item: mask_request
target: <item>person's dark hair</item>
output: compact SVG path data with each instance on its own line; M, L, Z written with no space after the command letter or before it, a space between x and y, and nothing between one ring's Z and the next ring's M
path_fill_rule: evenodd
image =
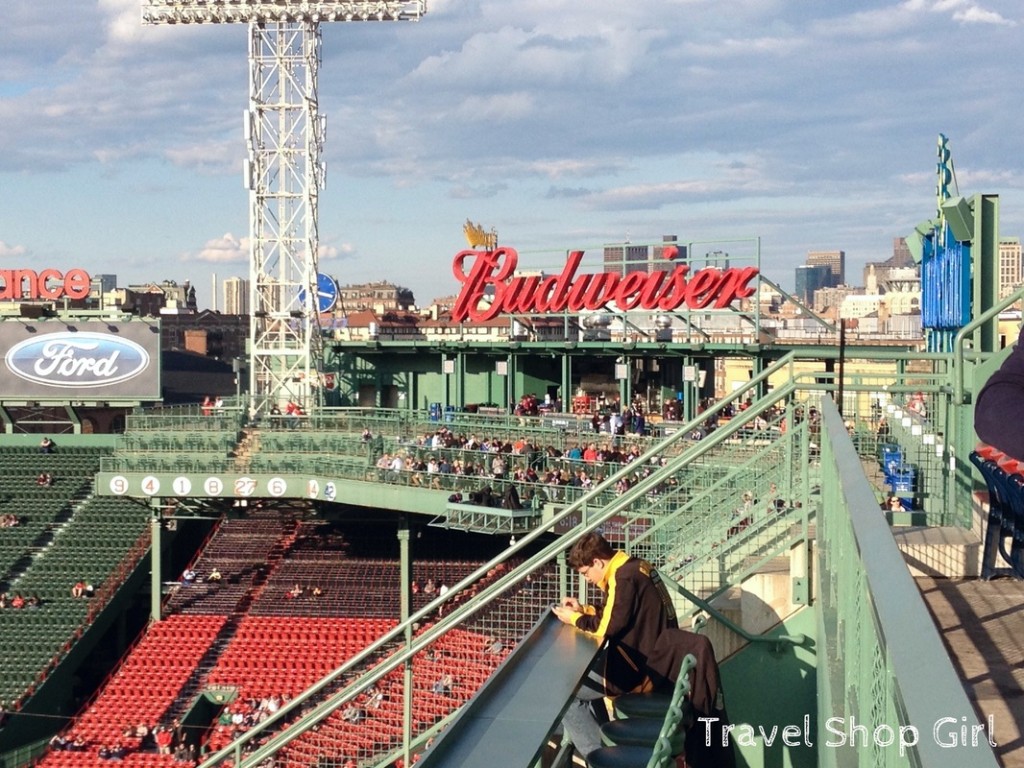
M568 555L568 565L575 570L589 565L596 559L611 559L614 555L614 550L608 542L602 535L593 532L586 535L573 546Z

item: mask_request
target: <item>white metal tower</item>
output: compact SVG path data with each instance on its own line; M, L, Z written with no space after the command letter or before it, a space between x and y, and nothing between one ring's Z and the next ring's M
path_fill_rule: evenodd
M145 24L247 23L249 27L249 106L244 117L244 130L248 148L244 177L249 192L250 248L250 390L254 415L291 400L309 410L321 403L322 341L319 322L318 255L318 196L326 178L323 157L326 122L318 110L318 73L321 60L320 22L418 20L426 11L426 0L382 0L374 2L300 2L296 0L142 0L142 17Z

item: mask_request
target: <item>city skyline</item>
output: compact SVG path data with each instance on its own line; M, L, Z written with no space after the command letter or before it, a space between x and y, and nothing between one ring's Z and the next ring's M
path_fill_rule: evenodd
M681 242L760 237L763 272L786 287L810 251L846 251L849 275L891 255L892 241L935 212L935 138L949 135L959 192L1000 194L1001 236L1018 237L1024 227L1024 166L1012 131L1024 113L1024 87L1007 67L1018 39L1022 8L1008 0L915 0L860 3L856 11L772 2L736 2L726 17L704 0L635 7L615 3L441 2L415 24L325 24L319 110L327 116L327 184L320 201L321 270L348 284L384 280L412 288L419 305L459 290L450 268L467 217L526 254L584 248L596 264L606 243L654 242L671 233ZM46 266L118 274L122 284L170 279L195 285L201 309L215 305L210 276L247 278L247 194L241 180L246 79L245 31L242 26L142 27L139 0L99 0L93 3L14 0L0 38L0 266Z

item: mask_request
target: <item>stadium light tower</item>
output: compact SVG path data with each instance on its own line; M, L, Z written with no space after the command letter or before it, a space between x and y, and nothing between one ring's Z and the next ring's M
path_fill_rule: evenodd
M318 74L321 58L320 22L418 20L426 11L426 0L396 0L329 2L301 2L297 0L142 0L142 23L154 25L244 23L249 25L249 105L244 117L244 132L248 148L243 177L249 191L250 305L250 391L253 414L265 414L273 405L292 400L309 409L321 403L322 344L318 279L318 196L326 178L323 157L326 121L318 111Z

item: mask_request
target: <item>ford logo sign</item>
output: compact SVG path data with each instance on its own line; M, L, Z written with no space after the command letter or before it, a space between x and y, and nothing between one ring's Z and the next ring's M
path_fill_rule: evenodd
M129 340L101 333L79 332L60 332L26 340L14 345L5 356L5 364L13 374L26 380L53 387L99 387L112 385L133 378L148 369L151 355L141 345Z

